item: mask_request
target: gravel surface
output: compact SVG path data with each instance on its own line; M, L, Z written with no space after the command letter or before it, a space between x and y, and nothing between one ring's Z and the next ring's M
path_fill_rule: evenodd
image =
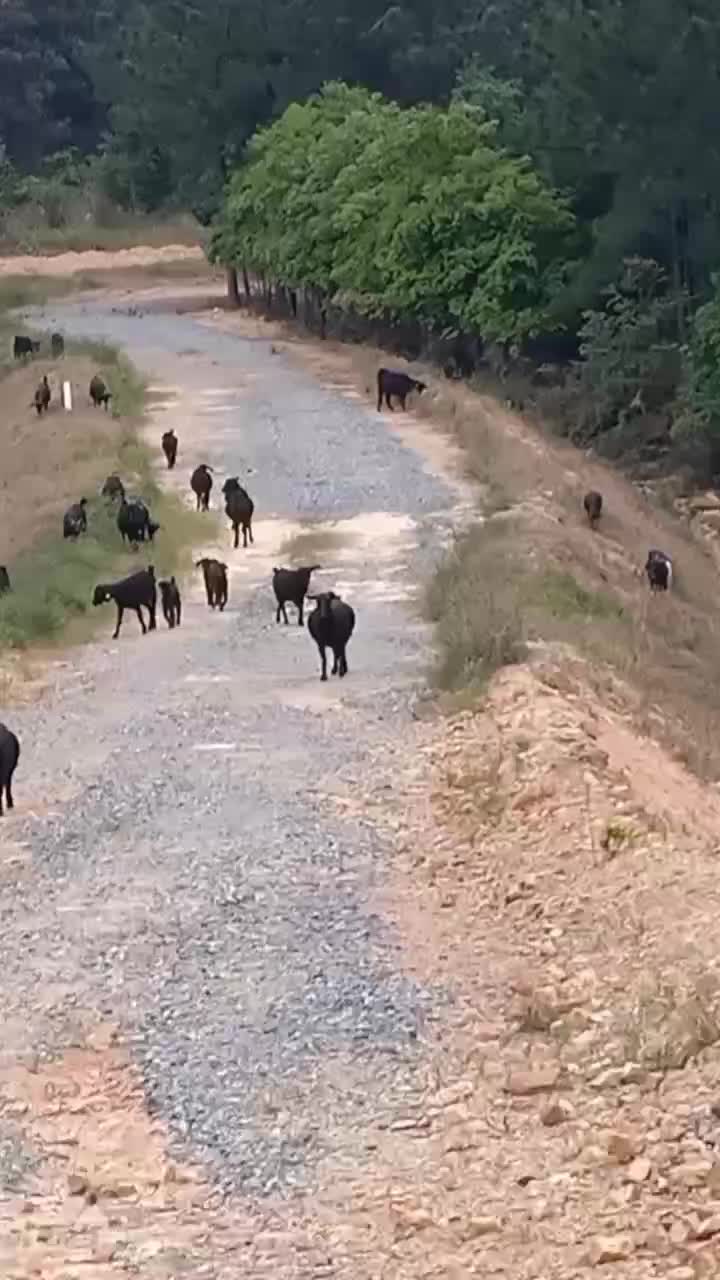
M372 773L377 746L406 737L428 657L428 637L411 597L452 523L453 495L387 429L374 410L332 393L270 352L270 344L212 332L192 317L161 313L130 318L94 302L54 307L33 321L122 344L155 381L172 389L150 430L153 441L171 423L179 432L182 452L172 482L184 487L197 459L245 478L257 504L255 549L223 552L231 567L230 605L222 616L208 612L198 582L186 585L183 627L142 637L129 616L117 643L104 640L72 653L43 705L12 712L24 748L15 788L17 809L5 828L31 859L0 895L5 1052L57 1053L101 1016L120 1025L143 1072L150 1106L166 1120L180 1152L202 1158L222 1186L262 1192L310 1184L318 1161L331 1152L351 1161L362 1148L363 1117L375 1119L412 1096L428 1029L450 992L424 989L402 973L398 941L378 914L376 891L382 887L389 851L370 821L344 819L332 796ZM288 523L308 516L347 523L347 545L321 576L340 586L359 616L346 681L320 685L318 656L305 629L276 626L268 575Z

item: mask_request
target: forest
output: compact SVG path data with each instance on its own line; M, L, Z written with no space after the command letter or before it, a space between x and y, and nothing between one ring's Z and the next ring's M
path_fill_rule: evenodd
M172 208L190 210L211 232L211 254L260 285L266 305L300 308L310 323L343 325L357 334L391 335L410 355L437 351L448 372L465 372L499 347L499 374L509 398L533 400L560 431L620 458L682 461L712 478L720 469L720 10L712 0L481 0L405 0L400 5L362 0L219 0L210 6L177 0L6 0L0 11L0 216L32 199L63 213L58 188L91 184L113 207L152 215Z

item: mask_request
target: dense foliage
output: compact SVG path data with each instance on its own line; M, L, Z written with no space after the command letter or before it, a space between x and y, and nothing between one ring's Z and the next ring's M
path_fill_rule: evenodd
M524 160L511 157L496 144L494 127L459 103L445 110L434 107L401 108L363 90L334 85L302 105L295 105L250 144L247 162L231 182L224 218L215 238L215 254L292 289L312 289L363 314L417 320L429 329L451 327L503 341L525 336L548 324L550 302L566 267L574 221L568 209Z
M720 264L720 11L715 0L445 0L219 0L207 5L187 0L4 0L0 14L0 204L14 187L13 173L37 174L56 150L95 156L92 177L116 203L145 212L180 204L208 223L219 210L227 181L249 155L255 190L234 178L224 226L239 234L241 203L248 202L248 229L260 213L264 147L288 145L296 127L302 146L319 109L286 115L289 106L308 102L329 81L382 95L355 106L369 132L361 153L341 174L333 149L347 146L347 120L313 149L313 175L333 188L331 216L312 196L313 178L303 169L286 198L294 217L316 219L323 232L309 247L286 221L280 259L265 264L277 279L304 280L367 311L378 309L499 334L524 333L549 323L575 356L603 341L612 287L622 293L627 261L653 261L661 274L662 342L686 353L685 418L698 381L694 352L707 349L703 328ZM248 262L277 251L276 240L256 238ZM282 135L247 145L265 126L282 120ZM493 231L489 197L490 191L501 212ZM576 217L573 243L567 242L568 210ZM417 147L415 166L402 149ZM422 255L433 268L417 269Z

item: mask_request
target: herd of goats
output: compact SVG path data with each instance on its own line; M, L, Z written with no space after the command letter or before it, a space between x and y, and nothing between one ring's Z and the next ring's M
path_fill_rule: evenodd
M296 606L299 626L303 625L305 599L312 599L315 605L306 622L320 654L322 682L327 680L326 650L333 651L332 674L343 678L348 671L346 648L356 624L353 608L332 591L310 594L311 574L322 566L310 565L291 569L274 567L273 586L277 604L276 621L288 623L287 603ZM164 617L170 629L180 625L183 605L175 577L156 581L154 567L150 565L117 582L97 584L92 598L95 606L114 600L118 611L113 640L118 637L125 609L136 612L143 634L156 628L158 588ZM120 476L112 474L104 482L100 495L117 507L117 527L123 540L136 550L142 542L152 543L159 526L141 498L128 498ZM241 529L244 548L253 543L252 522L255 505L237 477L229 477L222 486L226 514L233 528L234 548L238 548ZM382 368L377 374L378 412L384 402L393 411L392 396L398 399L404 411L408 394L425 391L425 384L402 372ZM12 780L20 754L19 738L6 726L0 723L0 818L3 814L3 793L9 810L13 808ZM227 564L206 556L195 563L203 572L208 607L222 611L228 600ZM652 591L668 591L672 581L672 561L665 552L651 549L644 568ZM190 481L198 512L208 511L213 483L212 468L202 463L194 469ZM88 530L87 500L82 498L64 513L63 536L75 540ZM593 489L584 496L583 505L590 527L595 530L602 514L603 497ZM89 395L93 406L107 409L112 394L97 373L90 382ZM172 428L162 434L161 445L169 471L176 466L179 440ZM47 412L52 395L46 376L35 391L34 405L39 416ZM15 357L32 356L39 345L29 338L15 337ZM0 594L12 590L6 567L0 565ZM61 334L51 335L53 355L61 355L64 348ZM148 610L147 627L141 609Z

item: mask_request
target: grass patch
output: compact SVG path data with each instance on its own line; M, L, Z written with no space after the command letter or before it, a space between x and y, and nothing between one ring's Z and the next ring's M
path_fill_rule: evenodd
M142 495L160 526L153 545L144 544L137 553L123 548L116 523L117 508L98 497L89 499L88 534L73 542L61 538L59 525L18 556L11 568L12 592L0 598L0 649L23 649L37 643L85 638L89 630L103 623L102 610L94 610L90 598L97 582L110 581L153 563L157 578L189 572L192 566L191 547L198 533L196 517L175 497L161 490L152 476L150 454L131 429L126 430L113 467L122 476L130 493Z
M452 693L481 694L489 678L500 668L525 660L530 642L555 641L575 644L582 651L610 659L614 652L618 660L624 655L625 615L622 604L609 592L585 587L569 570L556 567L535 569L533 551L518 520L503 518L486 520L459 536L438 567L425 593L425 615L434 623L439 657L433 673L437 688Z
M455 693L465 689L480 692L492 674L500 668L523 660L526 655L525 635L518 591L518 571L503 532L483 524L458 537L436 572L426 591L425 614L434 623L439 656L434 672L434 682L441 689Z
M33 369L17 370L5 383L9 401L20 406L24 421L17 443L18 463L12 482L10 521L12 525L10 556L0 543L0 558L7 562L13 590L0 598L0 651L23 649L39 643L80 640L107 618L90 604L96 583L114 580L152 562L159 577L186 572L191 566L190 549L197 536L197 518L173 495L162 490L155 477L152 454L138 434L146 387L136 370L123 354L107 344L79 342L67 345L64 369L85 380L91 368L100 371L114 393L113 416L79 403L66 423L59 408L43 422L48 448L38 455L36 421L25 407L28 385L37 377ZM103 480L111 471L120 474L129 494L142 496L161 527L152 546L144 545L137 553L124 548L116 525L117 509L98 496ZM69 502L88 497L88 533L73 543L62 538L62 515ZM23 464L26 455L36 461L34 473ZM207 536L207 519L203 518L203 531Z
M571 572L548 568L537 580L532 579L529 584L529 598L550 616L557 619L569 619L584 617L589 619L622 618L623 614L622 606L610 593L588 589L581 585Z
M66 353L86 356L94 362L100 375L112 393L111 410L114 417L131 418L140 416L144 408L147 384L135 367L120 350L110 344L86 339L66 341ZM143 448L138 441L138 448Z
M51 299L60 297L75 290L99 287L98 283L83 272L69 277L32 275L5 276L0 278L0 312L26 308L32 306L41 306Z

